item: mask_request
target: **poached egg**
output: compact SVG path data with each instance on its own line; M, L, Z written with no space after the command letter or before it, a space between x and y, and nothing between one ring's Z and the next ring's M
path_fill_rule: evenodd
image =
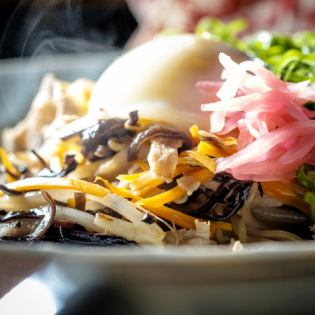
M224 52L228 54L236 61L241 61L246 58L242 53L227 45L211 39L206 39L190 34L183 35L159 36L152 40L131 50L117 59L113 64L106 69L97 82L89 103L88 112L95 115L99 112L102 117L114 117L127 118L130 111L138 110L139 117L162 121L187 132L191 125L196 124L203 129L209 129L209 116L200 110L200 105L208 99L196 87L196 83L201 80L220 80L222 68L218 60L219 53Z

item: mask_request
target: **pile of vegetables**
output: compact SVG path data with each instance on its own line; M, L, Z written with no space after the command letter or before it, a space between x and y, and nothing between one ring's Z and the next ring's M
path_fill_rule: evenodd
M210 116L210 130L200 130L195 124L186 133L161 122L138 117L137 111L130 112L128 119L90 117L82 115L57 130L42 148L50 150L45 159L35 150L8 153L0 147L2 166L0 190L0 241L50 241L83 245L188 244L227 244L239 239L242 243L270 240L291 240L312 239L309 226L315 223L315 111L315 89L312 84L315 79L315 33L305 32L291 36L262 33L245 37L238 36L247 28L243 20L233 21L226 25L215 19L204 19L197 25L196 34L206 38L213 38L230 43L253 59L238 64L221 52L219 60L223 67L222 80L196 82L196 88L212 99L215 93L217 100L201 105L201 110Z
M264 31L249 35L246 35L247 24L245 20L235 20L226 24L220 20L213 18L204 18L196 27L196 34L208 38L214 38L229 43L245 53L252 59L257 58L263 61L264 65L282 80L289 82L299 82L309 80L313 84L315 81L315 31L307 31L297 32L293 34L280 34Z
M217 160L217 171L228 171L237 179L258 181L285 180L294 178L297 167L304 163L314 164L315 128L314 113L303 106L308 100L315 101L315 89L308 86L309 82L305 81L300 83L287 83L279 79L272 73L256 62L246 61L238 64L225 54L221 53L219 59L224 68L224 74L225 78L216 94L220 101L202 105L201 110L210 112L210 131L218 135L226 135L232 132L237 132L238 151L230 156ZM217 82L206 82L199 83L204 92L208 87L210 91L213 85L218 86Z

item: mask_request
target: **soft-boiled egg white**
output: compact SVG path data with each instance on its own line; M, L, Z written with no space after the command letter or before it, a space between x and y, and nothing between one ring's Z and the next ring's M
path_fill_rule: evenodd
M114 62L102 75L98 81L92 94L89 105L89 112L95 114L100 110L105 112L106 116L126 118L130 111L137 110L140 117L167 122L183 130L187 130L191 125L196 124L205 129L209 128L209 116L200 110L200 104L205 101L205 97L195 86L198 80L220 80L222 68L218 61L219 52L224 52L232 56L233 60L240 61L244 59L244 55L229 46L213 40L205 39L189 34L172 36L161 36L128 52Z

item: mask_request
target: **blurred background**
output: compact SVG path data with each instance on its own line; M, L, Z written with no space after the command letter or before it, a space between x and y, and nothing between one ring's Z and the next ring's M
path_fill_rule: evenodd
M170 29L178 31L192 31L197 21L204 16L213 16L228 20L240 17L248 19L250 23L250 30L259 29L270 29L289 32L295 30L313 27L315 18L315 1L304 0L161 0L22 0L0 0L0 58L60 54L102 52L123 47L128 41L128 45L133 46L150 38L156 33L164 29Z
M0 3L0 33L2 36L0 50L0 57L3 58L58 54L81 53L91 53L107 51L114 47L122 47L135 29L137 24L133 16L124 1L78 0L2 0Z

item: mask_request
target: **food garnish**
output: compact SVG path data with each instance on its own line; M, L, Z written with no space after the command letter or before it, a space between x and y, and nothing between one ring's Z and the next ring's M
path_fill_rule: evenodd
M235 63L230 57L224 54L220 54L219 59L224 68L224 81L216 94L220 100L216 102L202 105L201 110L210 112L210 131L218 135L226 135L237 131L237 141L238 151L231 155L217 160L217 171L228 171L238 180L272 181L287 180L295 177L295 171L299 165L310 162L314 159L315 129L314 112L308 110L304 104L315 99L315 89L309 86L309 81L298 83L287 83L281 80L257 62L251 61L245 61L239 64ZM203 88L208 84L212 87L212 82L202 82Z

